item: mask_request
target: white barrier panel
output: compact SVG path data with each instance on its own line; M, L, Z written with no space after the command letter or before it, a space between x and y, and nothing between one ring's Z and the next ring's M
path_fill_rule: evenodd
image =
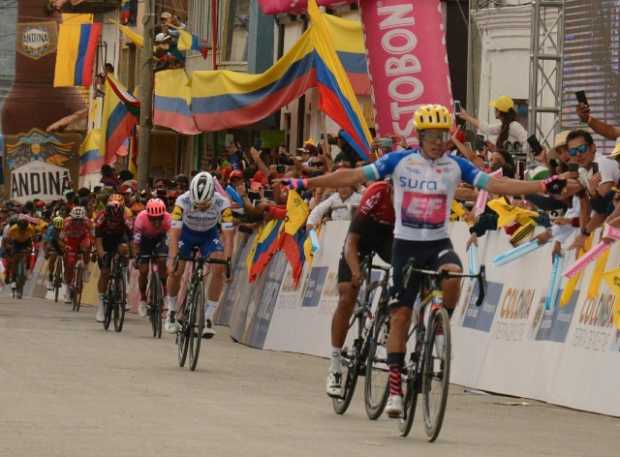
M557 301L552 311L545 311L544 303L551 271L551 243L503 267L493 267L492 258L511 247L504 232L489 232L479 243L479 258L487 267L488 285L487 298L481 307L475 307L476 294L470 282L465 282L460 302L453 317L453 354L452 381L470 387L541 400L585 410L620 416L620 396L616 394L617 381L620 377L620 333L613 324L613 295L603 280L593 300L587 300L588 288L592 280L594 263L586 269L569 303L562 308ZM326 356L330 353L330 326L338 295L336 282L338 262L349 222L329 222L320 233L321 250L310 267L306 266L298 289L292 287L288 266L285 274L262 348ZM469 234L466 225L458 223L451 226L451 238L462 261L466 264L465 244ZM620 249L616 244L611 250L605 271L616 267L620 262ZM573 262L575 254L569 253L562 263L564 269ZM563 277L562 288L567 284Z

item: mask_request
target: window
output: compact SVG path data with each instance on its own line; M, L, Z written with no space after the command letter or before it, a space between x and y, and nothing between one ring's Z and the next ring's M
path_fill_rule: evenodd
M223 12L225 16L223 25L224 43L225 49L224 60L231 62L247 62L249 25L250 15L250 0L230 0L227 10Z

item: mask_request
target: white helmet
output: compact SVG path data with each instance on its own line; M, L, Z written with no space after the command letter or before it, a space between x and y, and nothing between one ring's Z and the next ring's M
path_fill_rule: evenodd
M86 209L80 206L75 206L77 207L72 208L70 212L70 217L74 219L84 219L86 216Z
M192 203L197 204L210 202L213 198L215 190L215 185L214 180L211 174L207 172L201 172L194 176L190 184L190 196Z

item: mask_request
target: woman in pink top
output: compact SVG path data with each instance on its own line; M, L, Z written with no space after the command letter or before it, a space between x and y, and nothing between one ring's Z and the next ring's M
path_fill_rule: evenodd
M149 261L152 256L157 257L158 269L164 285L166 282L166 263L168 252L168 248L166 244L167 232L170 230L172 221L171 215L166 210L165 203L160 199L155 198L148 201L145 209L139 213L134 222L134 234L133 238L134 248L134 252L138 253L136 265L139 271L139 287L140 293L139 312L140 316L144 317L148 314L146 299L146 292L148 280L149 266Z

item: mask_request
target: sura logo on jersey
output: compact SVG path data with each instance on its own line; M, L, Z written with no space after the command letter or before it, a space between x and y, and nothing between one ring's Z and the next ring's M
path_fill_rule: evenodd
M399 182L401 187L413 190L417 190L435 192L438 190L438 185L437 181L431 180L427 180L401 176L399 178Z

